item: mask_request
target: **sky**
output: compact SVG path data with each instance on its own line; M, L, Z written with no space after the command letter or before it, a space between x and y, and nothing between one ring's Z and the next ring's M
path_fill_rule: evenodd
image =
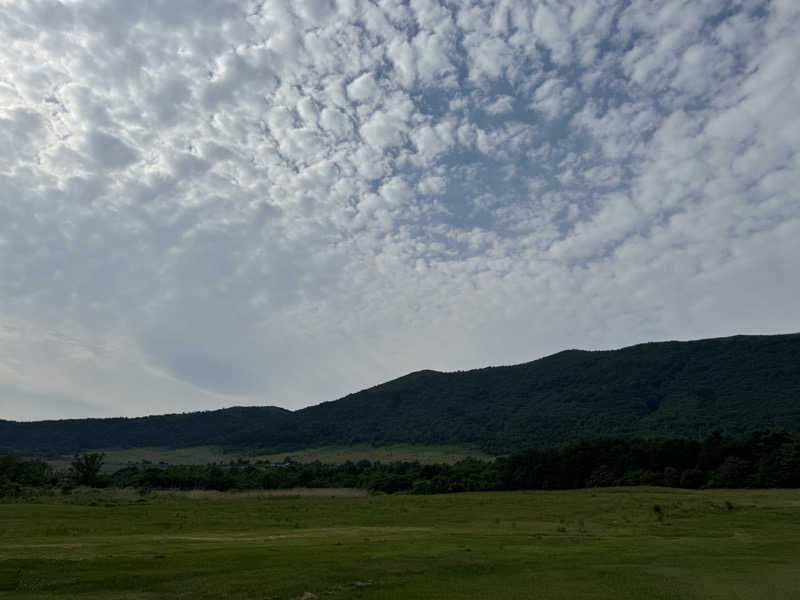
M568 348L609 349L647 341L800 332L800 3L796 0L585 0L575 1L315 0L270 1L178 0L104 1L0 0L0 410L0 418L19 420L159 414L245 405L274 405L293 409L333 399L419 369L456 370L529 361Z

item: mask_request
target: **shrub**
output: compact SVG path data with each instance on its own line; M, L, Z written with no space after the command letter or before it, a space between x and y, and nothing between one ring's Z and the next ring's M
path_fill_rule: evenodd
M679 487L691 489L697 489L705 485L708 479L706 473L698 469L695 468L691 469L687 469L682 473Z

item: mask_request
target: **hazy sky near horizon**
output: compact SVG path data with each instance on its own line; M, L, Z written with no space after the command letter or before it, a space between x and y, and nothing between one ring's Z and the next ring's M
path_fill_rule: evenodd
M800 4L797 0L579 1L300 0L263 2L208 0L32 1L0 0L0 395L0 419L27 419L152 414L261 403L293 408L330 400L420 368L451 370L528 361L566 348L608 349L645 341L799 331L800 319Z

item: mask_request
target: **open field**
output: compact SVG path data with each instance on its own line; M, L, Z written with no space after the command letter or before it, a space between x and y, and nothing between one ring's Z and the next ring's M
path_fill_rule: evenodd
M125 449L113 448L96 449L88 452L100 452L105 454L103 472L113 472L132 463L137 464L145 462L156 464L161 463L191 465L204 465L217 462L227 463L231 460L235 460L246 457L240 453L225 454L220 448L213 446L197 446L195 447L174 449L150 447ZM60 471L68 469L72 460L72 456L64 456L59 459L49 459L47 462Z
M153 447L122 449L115 448L97 449L91 451L105 453L104 472L113 472L132 463L137 464L147 461L154 464L165 463L175 465L204 465L212 463L228 464L239 460L281 462L287 457L302 463L317 461L329 464L340 464L350 461L356 462L363 459L385 462L402 461L418 461L425 464L440 463L452 464L465 458L491 459L492 457L478 450L452 445L434 446L398 444L376 447L366 444L347 446L330 446L271 454L262 454L232 451L227 452L217 446L201 446L174 449ZM73 457L65 456L59 459L47 460L51 465L60 470L67 470Z
M493 598L512 599L648 598L663 599L797 598L800 587L800 490L724 490L694 491L654 488L608 488L562 492L502 492L426 496L306 497L217 494L211 499L191 499L184 494L158 493L141 498L133 491L77 491L69 496L42 497L0 505L0 598L28 599L69 598L92 600L338 598L389 599Z
M418 461L425 464L442 463L451 464L466 458L491 459L494 458L478 450L452 445L432 446L405 444L395 444L377 447L366 444L347 446L329 446L269 455L262 457L274 462L280 462L288 456L299 462L310 462L317 461L330 464L341 464L348 461L356 462L363 459L384 462L403 461L407 462Z

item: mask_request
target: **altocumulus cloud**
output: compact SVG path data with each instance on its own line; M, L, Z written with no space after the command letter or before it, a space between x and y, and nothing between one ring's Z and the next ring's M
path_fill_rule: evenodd
M245 404L273 404L294 408L329 399L418 368L459 369L529 360L567 347L603 348L656 339L796 331L800 322L800 4L796 1L560 1L314 0L286 2L0 0L0 395L0 417L23 419L72 416L131 415Z

